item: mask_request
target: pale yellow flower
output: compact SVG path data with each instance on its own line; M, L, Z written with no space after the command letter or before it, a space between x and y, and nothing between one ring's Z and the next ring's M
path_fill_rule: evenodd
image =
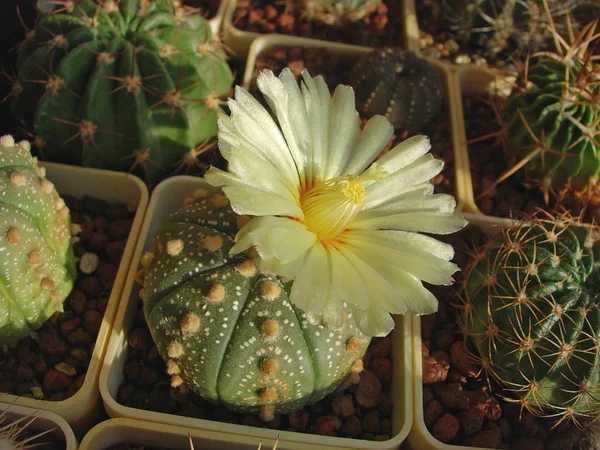
M256 216L238 232L232 255L254 246L259 256L259 268L293 280L289 299L314 321L335 329L343 323L340 305L346 302L351 306L359 327L365 334L382 336L395 326L390 314L422 314L437 311L437 300L423 285L422 281L437 285L451 285L457 266L451 262L454 252L452 247L420 233L445 234L455 232L465 225L463 218L454 214L455 200L451 195L434 194L430 180L442 170L443 164L429 153L430 145L427 137L417 136L402 142L376 162L372 163L393 135L392 125L382 116L372 117L361 131L353 90L347 86L338 86L332 97L323 77L312 78L305 70L300 88L289 68L278 77L267 69L258 76L257 84L272 110L272 114L240 86L228 103L232 115L219 118L219 148L229 163L227 172L212 167L205 176L209 184L222 187L237 214Z

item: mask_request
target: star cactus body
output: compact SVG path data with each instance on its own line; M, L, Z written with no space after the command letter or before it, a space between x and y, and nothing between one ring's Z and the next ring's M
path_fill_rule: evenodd
M55 2L54 10L42 16L19 50L18 75L13 88L12 110L32 128L40 154L48 159L93 167L127 171L136 170L152 184L162 175L190 164L186 158L198 156L194 149L217 133L216 113L220 107L220 97L228 93L232 82L232 76L221 45L199 13L172 0L66 0Z
M466 272L463 294L463 318L464 332L476 347L483 367L491 377L501 383L509 397L534 414L552 416L560 420L596 416L600 407L600 246L597 228L583 227L567 219L538 219L518 228L506 229L495 239L475 252L475 256Z
M0 291L0 344L12 344L38 328L57 311L63 311L63 302L72 289L75 276L75 265L71 245L71 233L69 211L49 180L45 179L45 170L39 167L31 155L29 143L24 141L16 145L11 136L5 136L0 139L0 277L2 284Z
M298 11L310 20L336 26L358 21L373 13L381 2L381 0L286 0L286 3L290 8Z
M261 414L266 421L276 412L281 413L291 412L321 399L341 382L353 368L358 371L362 366L360 361L371 339L357 330L356 319L347 305L343 310L344 323L338 330L329 330L319 325L312 325L304 312L291 305L289 298L289 283L273 275L261 273L247 256L230 257L229 252L234 244L234 235L249 218L236 215L223 195L199 191L182 208L167 219L156 234L148 251L142 259L144 274L143 298L145 315L154 340L165 361L174 387L184 383L192 390L207 399L236 411Z

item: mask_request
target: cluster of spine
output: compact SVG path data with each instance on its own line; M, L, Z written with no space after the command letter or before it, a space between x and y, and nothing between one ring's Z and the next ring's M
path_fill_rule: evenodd
M175 0L58 0L50 13L44 14L19 48L18 73L13 85L11 108L32 130L33 144L44 158L60 162L125 171L135 170L151 184L165 174L184 169L193 169L198 163L198 157L208 146L202 145L217 134L217 114L222 103L220 98L229 92L233 80L222 44L196 9L182 6Z
M418 57L411 53L398 48L385 47L376 50L360 58L349 77L349 84L354 88L358 109L364 117L369 118L375 115L384 115L396 129L408 131L414 133L420 130L440 113L444 93L443 80L438 70L425 60Z
M25 141L16 144L11 136L5 136L0 139L0 278L2 282L0 293L0 344L5 345L15 343L38 328L56 312L63 312L63 302L70 292L76 275L74 257L71 247L71 233L77 232L76 227L71 227L68 207L57 193L53 185L45 176L45 168L37 166L37 161L31 156L29 143Z
M467 270L463 290L463 331L478 351L482 366L489 376L501 383L510 398L535 415L555 417L560 420L579 420L586 417L595 417L600 409L600 252L599 231L597 227L585 227L565 217L544 219L537 217L517 228L506 229L489 243L476 251Z
M513 58L521 59L528 52L540 50L542 45L550 38L543 0L444 0L442 4L443 20L448 22L457 40L463 44L480 50L482 56L491 62L506 56ZM545 0L554 19L558 21L576 6L579 0Z
M337 26L359 21L376 11L382 0L286 0L287 7L300 13L312 21L318 22L322 22L328 25Z
M231 410L248 413L259 413L263 420L270 420L274 414L292 412L319 400L329 393L353 371L362 371L362 357L371 338L360 334L348 307L341 329L331 330L311 323L304 313L291 305L289 298L289 285L273 275L260 273L250 257L229 257L235 234L247 221L247 217L236 215L223 195L200 190L163 223L141 261L142 268L137 277L144 284L140 294L144 302L144 311L152 336L172 378L173 388L184 384L194 392L214 403L222 404Z
M541 186L544 191L562 191L566 189L582 190L586 191L597 186L600 173L600 146L598 138L600 131L600 88L598 82L598 66L593 57L594 42L598 42L594 24L589 24L571 45L558 46L556 53L545 53L539 56L523 70L509 98L504 112L508 150L524 161L525 176L528 183Z

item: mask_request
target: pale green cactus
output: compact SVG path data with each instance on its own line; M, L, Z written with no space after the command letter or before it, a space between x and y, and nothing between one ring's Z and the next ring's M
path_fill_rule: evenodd
M340 25L351 22L356 22L373 13L381 2L381 0L286 0L286 4L291 8L305 15L309 20L323 22L329 25Z

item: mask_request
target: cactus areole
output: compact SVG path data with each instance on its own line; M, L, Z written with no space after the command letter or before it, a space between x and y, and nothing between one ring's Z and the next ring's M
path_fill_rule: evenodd
M477 251L467 273L464 288L463 323L465 333L478 349L483 367L490 376L501 383L508 395L534 414L552 416L560 420L596 415L600 409L600 248L598 229L579 226L568 220L536 220L529 225L503 231L496 239Z
M63 311L63 302L72 289L76 273L73 253L71 247L71 232L69 211L51 183L45 176L45 169L39 167L30 153L30 144L25 141L16 144L11 136L0 137L0 345L14 344L38 328L55 313Z
M231 89L232 76L219 40L211 34L208 24L195 9L180 6L175 0L65 0L56 2L54 9L42 17L19 49L18 74L13 87L11 108L32 129L39 154L47 159L92 167L126 171L135 170L152 184L162 175L196 164L200 144L217 133L216 111L220 109L220 98Z
M186 206L169 217L162 225L141 261L144 272L143 291L144 311L152 336L172 378L172 386L176 387L184 383L193 391L206 399L235 411L260 414L265 421L271 419L274 413L289 413L319 400L329 393L353 371L362 370L362 357L370 341L356 326L351 309L347 309L343 326L334 330L312 324L304 313L290 304L288 284L277 277L259 272L252 260L243 255L230 258L229 251L234 244L235 232L248 221L248 217L235 215L224 195L202 190L186 201Z

